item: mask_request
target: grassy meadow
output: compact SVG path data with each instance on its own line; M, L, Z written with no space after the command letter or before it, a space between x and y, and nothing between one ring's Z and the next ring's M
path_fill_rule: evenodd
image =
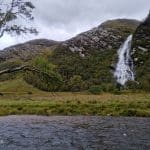
M47 116L56 115L91 115L114 116L133 116L150 117L150 93L131 93L128 91L116 94L103 93L99 95L92 95L87 92L77 93L57 93L43 92L29 85L21 79L9 80L11 81L0 82L0 116L11 115L22 115L26 114L39 115L49 115Z

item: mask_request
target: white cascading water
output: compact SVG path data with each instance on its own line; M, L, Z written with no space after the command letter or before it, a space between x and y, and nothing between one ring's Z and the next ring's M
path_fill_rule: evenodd
M115 79L116 77L117 83L118 83L122 85L126 85L124 84L128 81L134 81L133 65L133 62L130 56L131 44L132 40L132 36L131 34L120 48L118 51L118 54L119 60L117 64L116 69L114 73Z

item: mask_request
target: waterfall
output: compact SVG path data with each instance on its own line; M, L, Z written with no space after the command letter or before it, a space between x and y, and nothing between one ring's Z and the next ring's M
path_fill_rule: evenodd
M131 80L132 82L134 79L133 66L133 62L130 56L131 44L132 40L132 36L131 34L120 48L118 51L118 57L119 59L115 70L114 75L117 81L117 83L118 83L122 85L124 85L127 81Z

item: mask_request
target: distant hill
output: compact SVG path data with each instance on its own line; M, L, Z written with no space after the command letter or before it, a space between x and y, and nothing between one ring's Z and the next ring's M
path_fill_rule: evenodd
M20 59L24 61L27 61L33 58L33 57L46 51L52 50L54 46L59 44L60 43L52 40L42 39L35 39L37 40L32 40L25 43L19 44L12 46L9 47L4 49L5 50L0 51L0 62L5 61L12 59L14 60L16 59Z

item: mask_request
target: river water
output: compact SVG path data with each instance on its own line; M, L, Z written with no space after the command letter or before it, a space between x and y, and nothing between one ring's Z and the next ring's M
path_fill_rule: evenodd
M0 117L0 150L146 150L150 149L150 118L145 118L109 117L83 117L85 116L75 117L57 116L53 117L31 116L10 116L6 117Z

